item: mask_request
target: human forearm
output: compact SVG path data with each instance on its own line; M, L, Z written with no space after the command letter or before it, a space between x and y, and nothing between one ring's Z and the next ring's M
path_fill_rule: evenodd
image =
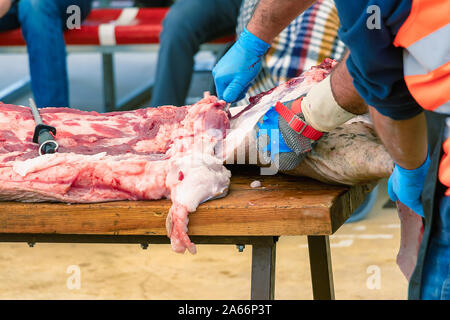
M262 40L270 44L276 36L296 17L304 11L316 1L314 0L261 0L256 9L250 21L247 26L247 29L253 34Z
M353 80L346 67L346 62L347 54L344 59L335 67L330 76L326 78L319 83L312 87L302 102L302 108L303 114L307 123L317 130L324 132L328 132L341 125L356 115L367 113L367 106L354 87Z
M345 110L354 114L363 114L368 112L367 105L358 93L353 84L353 79L349 72L347 68L346 62L349 55L349 51L345 56L343 60L336 66L331 74L331 86L334 98L339 105Z
M9 10L11 6L11 0L0 0L0 18L4 16Z
M395 167L388 181L388 194L392 201L399 201L419 215L423 217L425 216L423 207L421 201L421 196L430 164L430 160L427 153L427 132L425 114L421 113L411 118L404 120L395 120L381 114L374 107L369 108L375 128L387 150L395 163Z
M273 39L296 17L311 5L315 1L311 0L261 0L256 9L250 22L240 35L238 40L228 51L217 64L212 71L216 87L217 94L219 98L231 103L242 99L253 81L258 74L261 68L261 57L267 52Z
M371 107L369 109L376 130L388 152L396 163L401 167L408 170L416 169L423 164L427 156L427 135L425 115L422 113L412 118L405 120L394 120L381 114L374 108Z

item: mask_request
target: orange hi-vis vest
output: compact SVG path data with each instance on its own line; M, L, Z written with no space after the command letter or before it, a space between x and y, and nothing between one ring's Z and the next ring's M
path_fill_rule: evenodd
M450 0L412 0L412 7L409 15L399 30L394 40L395 46L404 48L403 58L404 78L409 91L414 98L424 109L450 115ZM444 155L441 160L439 168L439 181L448 188L445 195L450 197L450 116L447 120L446 140L443 144Z

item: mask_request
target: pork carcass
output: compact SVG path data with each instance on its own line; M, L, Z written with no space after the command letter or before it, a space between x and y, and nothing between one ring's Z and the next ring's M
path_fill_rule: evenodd
M41 114L44 122L57 128L56 138L60 146L58 153L38 156L38 146L31 142L35 125L30 109L26 107L0 104L0 200L14 200L27 202L58 201L73 203L83 203L122 200L147 200L170 198L173 203L168 216L166 225L173 249L177 252L196 252L187 235L188 213L194 211L201 202L226 193L230 179L230 173L223 165L224 159L228 159L244 143L247 134L254 131L256 123L275 102L292 100L308 92L312 85L327 76L336 62L327 58L322 64L271 90L252 98L250 105L231 116L223 111L226 103L210 95L193 105L178 108L171 106L102 114L62 108L41 108ZM357 151L354 162L335 159L336 153L328 152L332 148L339 149L345 154L350 145L341 133L321 140L312 154L308 156L308 172L293 172L293 174L313 175L318 180L352 184L389 175L392 163L376 137L364 140L362 136L372 137L373 133L369 127L355 127L356 143L352 148ZM374 162L368 162L363 154L364 146L370 150L376 145L379 149L378 155L373 156L384 164L371 171ZM359 163L358 169L349 174L351 167L348 163ZM348 170L338 170L346 166Z
M366 115L357 117L336 128L322 137L298 167L283 173L299 176L307 176L326 183L352 185L364 183L389 177L394 167L394 163L375 131L372 123L369 117ZM287 101L296 99L307 93L313 84L322 80L330 73L336 62L327 58L322 64L306 72L301 76L293 79L273 89L251 98L249 106L231 109L232 117L231 127L232 131L225 137L228 144L225 148L225 154L228 162L262 163L255 158L251 159L251 155L259 154L256 150L256 141L255 125L271 106L278 101ZM397 263L405 276L409 280L416 264L419 247L422 239L423 229L421 217L401 203L397 201L397 208L401 226L401 241L397 259Z
M60 146L58 153L38 156L38 145L31 142L35 125L30 108L19 106L0 104L0 200L15 200L27 202L58 201L73 203L87 203L120 200L151 200L169 197L173 202L169 216L167 226L173 249L177 252L183 252L187 249L194 254L195 248L187 236L188 212L195 211L200 202L224 193L228 187L231 175L214 153L215 144L224 138L229 125L228 115L223 111L225 103L212 96L207 96L196 104L180 108L169 106L103 114L63 108L45 108L40 111L44 123L57 127L57 140Z
M297 168L283 172L292 175L310 177L326 183L350 185L365 183L389 177L393 169L394 163L376 133L368 115L356 117L323 136ZM225 140L224 152L227 163L256 163L260 165L264 165L260 158L250 156L257 155L256 130L256 124L267 111L278 101L284 102L297 99L307 93L313 85L328 76L337 62L326 58L321 64L305 72L301 76L294 78L279 86L250 98L250 105L243 107L231 108L231 129ZM274 174L275 170L268 170L269 174Z

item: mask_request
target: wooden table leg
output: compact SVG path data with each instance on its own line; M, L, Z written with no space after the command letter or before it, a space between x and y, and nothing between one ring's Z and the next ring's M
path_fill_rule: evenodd
M251 300L274 300L275 278L276 245L276 242L272 242L267 244L252 244L252 264L251 287Z
M310 260L310 265L314 300L331 300L335 298L334 293L334 286L333 281L331 257L329 241L329 236L308 236L308 244Z

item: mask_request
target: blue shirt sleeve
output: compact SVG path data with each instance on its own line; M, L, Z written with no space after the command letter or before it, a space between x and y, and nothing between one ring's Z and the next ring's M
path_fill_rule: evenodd
M403 69L403 49L394 46L393 41L397 32L408 16L411 8L411 0L359 0L355 1L341 0L335 0L336 5L339 15L341 26L339 30L339 37L346 44L350 51L350 55L347 61L347 67L353 79L354 86L366 103L374 107L382 114L396 120L408 119L420 113L422 109L409 92L404 80ZM379 9L379 20L368 19L377 12L367 9L374 5Z

